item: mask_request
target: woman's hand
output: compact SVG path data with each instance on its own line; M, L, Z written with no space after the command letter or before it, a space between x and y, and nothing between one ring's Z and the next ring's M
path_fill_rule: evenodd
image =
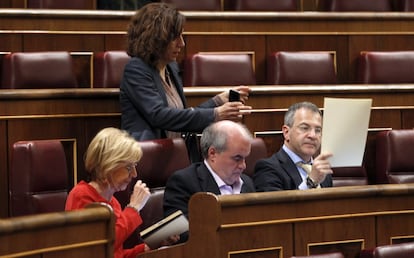
M239 92L240 96L240 100L244 105L247 101L249 96L250 91L251 91L249 87L247 86L239 86L232 89L235 90Z
M178 241L179 241L180 237L179 235L173 235L171 236L167 239L162 241L161 243L161 247L163 246L167 246L172 245Z
M225 120L230 120L235 121L237 122L241 120L243 114L250 114L251 107L245 105L241 102L228 102L216 108L215 107L216 117L216 121Z
M150 192L148 186L140 180L138 180L135 185L133 191L133 193L131 194L129 206L131 206L140 211L145 205L150 196Z
M249 95L250 91L251 91L249 87L247 86L238 86L231 89L239 92L240 96L240 100L243 104L247 102ZM218 95L224 104L225 103L229 101L229 92L228 90L223 92Z

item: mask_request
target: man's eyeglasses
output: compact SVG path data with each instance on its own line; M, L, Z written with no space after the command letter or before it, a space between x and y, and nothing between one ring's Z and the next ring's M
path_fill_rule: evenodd
M304 134L310 133L313 129L315 134L316 135L320 136L322 133L322 128L320 127L313 127L306 125L302 125L304 124L296 126L299 131Z

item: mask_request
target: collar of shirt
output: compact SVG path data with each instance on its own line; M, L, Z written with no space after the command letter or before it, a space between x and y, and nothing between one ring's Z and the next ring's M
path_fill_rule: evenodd
M313 159L312 157L310 162L307 162L303 161L301 157L300 157L295 153L289 149L286 145L283 145L282 147L283 149L287 154L293 162L294 164L298 164L296 163L301 162L307 164L311 164L313 163Z
M213 177L222 195L229 194L239 194L241 191L241 189L243 182L241 178L234 184L232 186L228 185L215 173L206 160L204 160L204 163Z

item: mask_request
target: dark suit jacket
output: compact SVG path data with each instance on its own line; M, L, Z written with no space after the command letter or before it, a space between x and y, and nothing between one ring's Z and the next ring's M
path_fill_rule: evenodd
M258 161L255 166L255 172L253 176L253 180L256 188L256 191L261 192L269 191L288 190L293 190L298 189L298 186L302 183L302 179L299 172L297 167L284 150L280 149L277 153L273 154L271 157L264 159ZM327 175L325 179L321 184L321 187L332 187L332 175Z
M187 217L188 215L188 203L192 195L198 192L210 192L220 196L220 191L214 179L203 162L193 163L193 164L186 168L175 172L167 181L164 196L164 215L166 216L180 209ZM250 177L242 173L241 177L244 182L241 189L241 193L256 192L252 181ZM184 233L181 237L180 242L185 242L188 236Z
M217 104L211 99L201 104L198 108L190 109L183 109L169 108L161 77L160 76L158 70L149 66L141 58L133 57L125 67L120 89L121 121L121 128L129 132L136 140L147 140L167 137L165 131L188 132L200 132L207 126L214 121L214 108ZM181 79L179 75L178 63L174 62L167 65L167 68L181 98L186 107L186 102Z

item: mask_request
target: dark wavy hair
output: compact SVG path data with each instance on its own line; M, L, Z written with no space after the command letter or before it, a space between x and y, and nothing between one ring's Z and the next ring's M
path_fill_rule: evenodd
M172 5L161 3L150 3L138 10L132 18L128 27L127 38L128 47L127 48L127 53L132 57L138 57L151 66L156 67L159 61L166 51L168 44L179 37L182 33L185 22L185 17Z

